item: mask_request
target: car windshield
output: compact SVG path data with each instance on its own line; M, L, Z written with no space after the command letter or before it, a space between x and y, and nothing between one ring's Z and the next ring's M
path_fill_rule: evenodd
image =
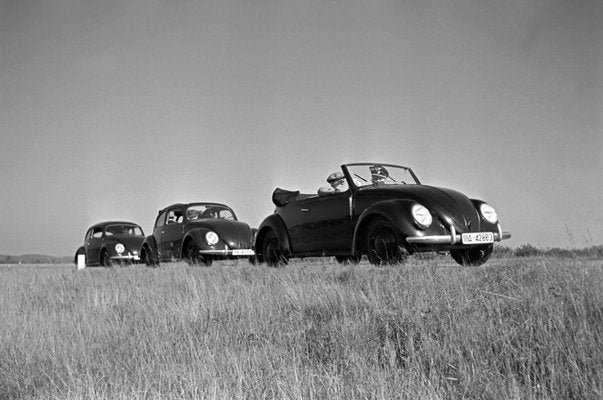
M114 224L108 225L105 229L105 235L108 236L118 235L137 236L142 236L144 235L142 230L139 226L135 225L127 224Z
M217 204L197 204L188 207L186 211L186 216L188 221L193 221L195 220L212 218L217 219L236 220L234 213L231 209L225 206Z
M416 184L420 183L410 168L388 164L350 164L346 166L354 182L355 186L359 187L370 186L393 185Z

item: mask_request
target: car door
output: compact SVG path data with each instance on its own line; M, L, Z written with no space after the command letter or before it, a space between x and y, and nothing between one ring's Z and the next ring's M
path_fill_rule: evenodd
M351 246L353 230L350 215L350 190L342 193L336 193L304 199L296 203L296 209L290 210L298 215L299 224L295 229L289 230L292 248L296 252L313 252L350 250Z
M86 259L88 264L96 264L100 262L100 251L102 244L103 228L99 226L94 227L90 228L86 236L85 250L86 252Z
M184 214L182 209L178 208L174 208L167 211L165 223L161 231L161 238L158 244L161 250L162 258L165 259L180 258L181 254L180 254L183 232Z

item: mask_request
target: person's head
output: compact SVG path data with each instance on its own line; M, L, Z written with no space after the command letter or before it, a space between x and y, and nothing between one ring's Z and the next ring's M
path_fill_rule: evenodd
M340 191L341 192L347 190L347 186L345 178L342 172L334 172L328 176L327 181L336 191Z
M187 216L188 220L194 220L198 219L199 215L197 210L193 209L189 209L187 212Z
M382 166L380 165L375 165L370 167L370 170L372 178L372 182L375 183L380 183L385 181L385 180L389 175L388 171Z

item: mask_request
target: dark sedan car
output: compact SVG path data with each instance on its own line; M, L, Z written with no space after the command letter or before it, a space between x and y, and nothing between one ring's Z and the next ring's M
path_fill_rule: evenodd
M252 245L255 231L246 223L239 221L231 208L223 204L205 203L174 204L159 211L155 222L153 234L145 239L141 251L141 257L148 266L156 265L160 262L184 259L193 264L201 263L208 266L212 264L213 260L243 258L255 260Z
M134 223L125 221L108 221L95 224L88 229L85 235L84 244L76 252L74 262L77 264L78 255L85 255L85 262L86 266L112 266L116 264L129 264L139 262L139 251L145 237L142 228L138 225Z
M357 263L364 254L371 263L379 265L402 262L408 254L433 251L449 252L453 259L461 265L480 265L487 261L493 249L493 243L511 237L510 233L502 231L495 208L482 201L470 198L455 190L421 184L411 168L391 164L356 163L341 165L342 171L331 174L328 179L330 186L320 188L317 194L302 194L298 191L290 191L276 188L271 198L276 206L275 212L263 221L258 229L255 245L258 261L274 265L285 264L289 257L324 256L335 256L338 261Z

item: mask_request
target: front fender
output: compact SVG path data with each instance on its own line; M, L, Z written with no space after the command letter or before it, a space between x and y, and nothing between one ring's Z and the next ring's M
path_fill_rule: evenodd
M412 205L418 202L413 200L399 199L395 199L378 202L365 209L359 217L354 233L353 244L353 253L358 253L363 250L363 241L365 237L366 231L370 223L377 218L383 218L390 222L396 229L396 234L400 243L405 243L405 237L412 235L416 235L418 230L413 221L411 210Z
M268 232L273 231L277 238L281 247L282 251L286 254L290 253L290 242L288 232L285 224L281 217L276 214L272 214L263 220L259 227L256 234L254 248L260 259L264 258L263 257L262 253L264 245L264 240Z
M503 232L501 227L500 222L493 224L487 221L482 215L480 211L480 206L483 204L490 204L484 201L476 199L470 199L476 209L476 213L478 214L480 223L479 229L484 231L488 231L499 234L499 240L507 239L510 238L510 232Z
M197 246L201 249L220 248L224 248L226 245L221 237L219 239L217 243L213 246L209 246L205 240L205 234L212 229L204 227L201 227L189 230L183 238L180 253L184 258L186 250L188 244L191 240L195 242Z

